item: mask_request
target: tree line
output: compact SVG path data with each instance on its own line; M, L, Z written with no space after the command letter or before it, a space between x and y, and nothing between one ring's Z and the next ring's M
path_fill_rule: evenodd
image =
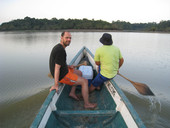
M27 17L23 18L25 19L19 19L13 20L9 22L3 23L0 26L0 31L4 31L21 30L53 30L72 29L84 29L104 30L116 30L139 31L153 31L170 32L170 20L166 21L162 21L159 23L151 22L153 23L135 23L131 24L130 22L120 21L112 21L112 23L106 22L108 21L97 20L91 19L93 20L83 19L69 19L67 20L63 19L59 19L53 18L49 20L47 19L38 19Z

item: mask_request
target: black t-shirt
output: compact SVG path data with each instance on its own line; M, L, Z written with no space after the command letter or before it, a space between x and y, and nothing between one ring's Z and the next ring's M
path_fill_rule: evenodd
M53 47L50 57L49 63L50 69L50 71L53 77L54 77L55 64L61 65L59 78L59 82L68 72L68 69L66 61L66 55L67 57L66 52L65 50L61 44L57 44L57 45Z

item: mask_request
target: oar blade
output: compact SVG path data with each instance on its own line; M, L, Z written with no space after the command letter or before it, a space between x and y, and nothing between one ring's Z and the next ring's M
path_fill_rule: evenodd
M135 82L131 82L140 94L145 95L154 96L154 94L146 84Z
M131 80L130 80L124 76L119 73L117 74L121 76L130 82L132 83L132 84L137 90L140 94L145 95L154 96L154 94L146 84L135 82Z

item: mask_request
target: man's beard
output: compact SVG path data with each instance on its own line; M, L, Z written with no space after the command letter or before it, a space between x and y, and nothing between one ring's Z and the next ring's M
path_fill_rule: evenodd
M70 45L70 41L69 43L67 43L63 41L64 46L66 47Z

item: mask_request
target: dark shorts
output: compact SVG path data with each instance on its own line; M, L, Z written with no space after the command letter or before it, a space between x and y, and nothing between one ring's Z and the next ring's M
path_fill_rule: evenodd
M94 79L91 84L95 87L101 86L104 82L110 80L110 79L103 76L99 73L98 73L96 77ZM112 78L111 77L111 79L112 79Z

